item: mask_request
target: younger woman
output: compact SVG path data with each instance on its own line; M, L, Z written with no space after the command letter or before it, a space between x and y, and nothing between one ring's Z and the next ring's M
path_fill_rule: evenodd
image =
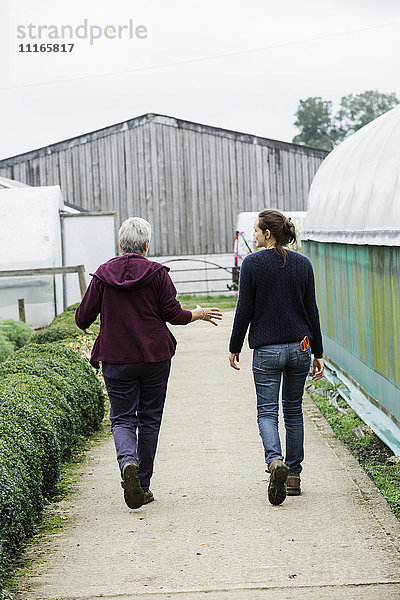
M259 431L264 447L266 464L270 475L268 490L269 501L275 505L281 504L287 495L297 495L301 494L300 477L304 455L304 439L302 401L305 381L314 355L312 371L315 380L323 376L324 365L322 358L323 351L318 309L316 304L314 278L311 262L304 255L284 248L297 240L294 224L277 210L262 210L254 223L254 235L258 248L265 248L246 257L241 265L238 300L230 342L230 366L239 371L237 364L249 324L249 346L254 350L252 367L257 397L257 407ZM282 453L278 429L278 409L279 391L283 373L282 402L286 435L285 462Z

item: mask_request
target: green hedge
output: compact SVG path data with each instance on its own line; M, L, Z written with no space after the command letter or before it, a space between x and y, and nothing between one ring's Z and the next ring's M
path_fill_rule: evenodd
M65 312L57 316L52 323L52 324L36 332L33 337L33 341L39 344L61 340L66 341L72 341L84 333L75 324L74 318L75 310L78 305L74 305L67 308ZM99 330L99 322L95 322L91 328L91 329L96 335Z
M0 362L3 362L9 356L10 356L15 349L13 344L12 343L5 335L1 330L0 332Z
M33 331L32 326L24 322L20 321L15 321L11 319L7 319L0 323L0 330L14 346L15 349L18 349L24 346L29 340L32 335Z
M70 309L61 315L49 326L34 335L29 343L14 353L0 365L0 588L11 557L26 538L33 534L44 505L51 494L60 472L61 463L70 455L72 449L80 440L98 428L104 415L104 394L103 389L91 366L80 354L69 347L70 341L83 333L74 325L74 310Z
M30 325L20 321L15 321L10 319L0 322L0 362L2 362L16 350L20 348L26 344L32 335L33 329Z

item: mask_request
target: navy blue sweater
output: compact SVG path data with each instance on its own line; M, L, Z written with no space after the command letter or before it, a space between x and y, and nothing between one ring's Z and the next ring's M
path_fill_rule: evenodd
M323 350L318 310L315 297L315 285L312 265L308 258L294 251L288 251L286 266L281 269L282 259L274 249L264 249L249 255L244 259L240 271L239 294L229 348L231 353L240 353L249 324L249 348L256 348L267 345L301 341L305 335L309 338L313 354L317 358L322 358Z

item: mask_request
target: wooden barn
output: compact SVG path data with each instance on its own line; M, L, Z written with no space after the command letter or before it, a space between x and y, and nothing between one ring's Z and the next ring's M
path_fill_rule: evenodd
M155 114L147 114L139 117L42 148L0 161L0 176L20 181L32 186L60 185L66 203L90 211L117 211L120 223L129 216L141 216L149 221L153 226L152 255L167 256L232 253L237 214L244 211L257 211L267 207L298 211L306 210L309 190L314 175L326 155L326 151L245 134Z

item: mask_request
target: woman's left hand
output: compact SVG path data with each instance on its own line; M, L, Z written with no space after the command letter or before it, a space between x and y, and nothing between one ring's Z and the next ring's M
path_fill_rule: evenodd
M218 323L214 321L216 320L221 320L223 315L222 315L221 311L217 308L204 308L203 310L205 311L205 315L203 320L207 321L213 324L214 325L218 325Z
M221 320L223 316L219 308L208 308L197 305L196 309L192 310L192 317L191 322L198 320L202 320L207 321L217 326L218 324L215 320Z

